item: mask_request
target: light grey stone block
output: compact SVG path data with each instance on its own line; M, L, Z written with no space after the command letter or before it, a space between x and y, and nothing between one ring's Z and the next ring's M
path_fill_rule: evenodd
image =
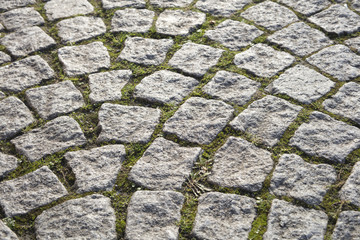
M332 239L340 240L357 239L359 238L360 226L360 212L356 211L343 211L345 212L341 212L337 220L334 231L332 237Z
M23 7L31 4L35 4L36 2L36 0L0 0L0 10L9 10L14 8Z
M282 3L292 8L296 11L307 16L311 15L320 11L324 9L330 5L331 3L330 1L326 0L280 0L280 3Z
M344 43L350 47L354 49L359 53L360 53L360 35L359 37L353 38L351 38L345 41Z
M229 17L236 12L240 10L246 6L247 4L251 3L251 0L200 0L196 3L195 7L201 10L202 11L209 13L216 16Z
M2 92L0 90L0 99L2 99L6 97L6 95Z
M81 14L86 14L90 13L94 11L94 7L86 0L75 0L77 1L69 0L52 0L47 2L44 6L46 13L47 18L51 21L57 20L57 19L69 17Z
M18 167L18 160L16 157L2 153L0 151L0 178L3 177L4 177L9 173L14 170ZM0 237L1 235L1 229L0 231Z
M11 61L11 57L7 54L1 51L0 52L0 65Z
M359 12L360 12L360 0L350 0L351 4L351 7L355 10Z
M179 7L184 8L190 5L193 1L194 0L150 0L150 4L154 5L156 7L162 8Z
M0 19L7 30L11 31L20 29L37 25L41 25L45 23L44 19L41 16L39 12L37 12L34 8L30 7L28 8L22 8L16 9L3 13L0 15Z
M145 0L100 0L102 1L102 5L104 9L121 8L129 7L138 8L145 8L146 4Z
M339 193L341 199L349 202L357 206L360 206L360 162L357 162L354 166L352 171L349 177L341 189Z
M152 26L155 15L155 12L145 9L140 9L126 8L128 9L120 10L116 11L112 19L111 26L111 32L128 32L145 33L149 31Z
M18 240L18 238L14 232L9 228L0 220L0 239L5 240Z
M0 32L4 30L4 26L0 23Z

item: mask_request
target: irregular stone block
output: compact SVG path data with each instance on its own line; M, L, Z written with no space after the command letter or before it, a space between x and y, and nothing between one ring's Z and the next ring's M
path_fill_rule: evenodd
M352 172L340 191L339 195L342 200L348 201L353 204L357 206L360 206L360 162L357 162L354 166Z
M282 3L292 8L296 11L307 16L309 16L322 10L329 6L332 3L327 0L280 0L280 3Z
M111 32L128 32L145 33L149 31L152 26L153 21L155 16L155 12L145 9L140 9L126 8L128 9L120 10L116 11L112 19L111 26Z
M28 8L22 8L16 9L3 13L0 15L0 19L7 30L11 31L19 29L33 26L37 25L41 25L45 23L44 19L41 16L34 8L30 7Z
M0 99L5 98L7 96L2 92L0 90Z
M345 41L345 45L346 44L350 47L354 49L359 53L360 53L360 35L359 37L353 38L351 38Z
M11 1L7 0L0 0L0 10L9 10L14 8L23 7L31 4L35 4L36 2L36 0L18 0L14 1L12 0Z
M51 21L58 20L56 19L64 18L81 14L87 14L93 12L94 8L87 0L75 0L77 1L69 0L51 0L44 5L44 10L45 8L47 18Z
M343 240L352 239L356 239L359 237L360 227L360 212L356 211L343 211L345 212L341 212L337 220L334 231L332 237L332 239Z
M18 167L18 159L15 157L10 155L4 154L0 152L0 178L3 177L4 177L9 173L14 170ZM0 231L0 237L1 235L1 229Z
M1 51L0 52L0 65L6 63L6 62L10 62L11 61L11 57L7 54Z
M102 1L102 5L104 9L121 8L126 8L130 7L137 8L145 8L146 4L145 0L100 0Z
M156 7L162 8L166 8L175 7L184 8L190 5L193 1L194 0L150 0L150 4L154 5Z
M217 16L229 17L237 11L241 10L244 7L252 1L250 0L200 0L196 3L195 7L203 11L211 14Z
M0 220L0 239L5 240L18 240L18 238L14 232L9 228Z

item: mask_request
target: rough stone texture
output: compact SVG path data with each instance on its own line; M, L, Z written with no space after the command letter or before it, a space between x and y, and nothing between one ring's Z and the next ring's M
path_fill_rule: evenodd
M143 187L154 190L181 190L182 185L190 174L193 166L195 162L202 153L202 149L198 147L194 148L184 147L163 138L157 138L150 146L132 168L129 174L128 179Z
M2 90L18 92L41 83L42 80L46 80L54 77L55 74L46 61L41 58L42 57L35 55L10 64L0 68L0 89Z
M6 47L10 54L16 57L22 57L34 52L42 50L54 46L57 42L48 35L40 28L36 26L25 28L20 30L6 35L0 41L0 43Z
M4 154L0 152L0 178L3 177L4 177L9 173L17 168L18 164L18 161L16 157L10 155ZM0 237L1 235L1 229L0 231Z
M341 189L339 194L341 199L349 202L357 206L360 206L360 162L357 162L354 166L350 176L349 177Z
M157 102L165 104L178 104L189 94L190 94L199 83L198 81L193 78L184 76L180 74L166 70L162 70L156 72L149 76L142 79L140 83L135 87L134 96L138 98L153 102Z
M229 102L236 104L240 106L246 104L257 91L261 85L260 83L251 80L246 77L236 73L224 71L218 71L211 81L203 87L203 91L213 97Z
M297 16L289 9L271 1L266 1L251 7L241 14L241 16L249 20L254 21L258 25L265 27L269 30L274 31L278 30L284 27L289 24L298 20Z
M340 4L336 4L321 12L307 19L311 22L319 26L327 32L330 33L339 34L337 35L350 34L356 32L360 30L360 16L346 7Z
M337 176L335 169L331 166L326 164L310 164L304 161L300 156L293 154L283 154L279 160L272 177L270 187L270 191L277 196L288 196L303 201L308 204L313 205L317 205L321 203L330 185L335 183Z
M116 11L112 19L111 27L111 31L114 32L129 32L144 33L148 32L152 25L155 16L155 12L145 9L138 9L126 8L128 9L120 10Z
M88 17L81 16L77 17L63 20L56 25L59 30L58 34L64 43L70 42L77 42L95 37L100 35L106 32L106 27L104 23L101 18L93 17Z
M160 65L165 60L167 52L171 48L174 43L172 39L155 39L136 37L128 37L125 41L125 46L119 56L119 59L125 60L139 64L148 65Z
M75 120L71 118L66 116L62 116L55 119L45 124L43 127L29 131L23 135L16 138L11 141L15 146L16 150L21 154L25 155L32 162L40 159L44 157L66 149L70 147L82 145L86 143L86 139L79 125Z
M72 46L67 46L59 49L58 52L59 59L64 66L65 73L69 76L76 76L99 71L102 68L110 68L110 57L106 47L104 46L102 42L93 42L86 45Z
M36 2L36 0L4 0L0 0L0 10L9 10L14 8L23 7L31 4L35 4Z
M181 49L176 52L170 60L169 63L172 67L179 69L184 72L188 74L193 75L196 77L202 77L211 67L215 66L225 50L218 49L206 45L202 45L190 42L189 43L184 44Z
M0 23L0 31L3 31L4 30L4 26Z
M345 45L346 44L352 48L359 53L360 53L360 36L358 37L349 39L345 41Z
M101 147L95 148L88 150L83 150L72 152L67 152L64 156L75 175L76 180L75 185L78 193L81 193L93 191L111 191L115 183L118 174L126 155L125 149L123 145L108 145Z
M87 0L51 0L44 5L44 10L45 8L47 18L51 21L58 20L56 19L64 18L81 14L87 14L93 12L94 8Z
M289 54L285 52L277 51L271 47L261 43L255 45L249 49L236 55L234 61L234 62L239 68L243 68L256 75L262 77L271 77L283 70L287 67L291 65L295 60L295 58Z
M354 78L360 76L360 56L351 51L348 47L339 44L337 45L331 46L322 50L308 58L307 57L307 61L311 64L317 67L323 71L333 76L341 81L347 81Z
M247 46L256 38L263 34L264 32L251 25L245 24L245 23L228 19L223 22L217 26L214 30L210 30L206 31L205 36L209 38L214 41L216 41L229 48L230 50L237 51Z
M325 157L332 161L343 163L347 155L354 150L360 147L360 131L357 127L351 126L343 122L335 120L329 116L319 112L313 112L310 116L310 121L302 124L296 131L294 136L290 140L290 145L298 147L299 149L312 156Z
M6 63L6 62L10 62L11 61L11 57L7 54L1 51L0 52L0 65Z
M271 147L277 144L290 124L295 120L302 107L290 103L283 99L268 95L265 97L250 104L249 107L239 114L230 124L234 129L252 134L261 140L265 144Z
M98 240L103 239L112 240L116 240L116 221L115 212L111 205L110 199L98 194L92 195L77 199L70 200L42 212L35 220L36 238L39 240L57 239L55 240L70 239L94 239Z
M6 216L11 217L18 215L25 214L32 210L50 203L68 194L68 192L55 175L46 165L37 170L15 179L0 183L0 204L4 211Z
M35 121L34 116L33 118L31 111L27 107L22 101L15 97L12 96L0 101L0 140L8 139L11 138L21 131L24 128Z
M104 9L121 8L131 7L136 8L145 8L146 3L145 0L102 0L102 5Z
M324 239L324 237L326 230L328 218L326 214L323 212L316 210L295 206L285 201L274 199L272 204L268 218L267 230L263 238L265 240L270 240L281 239L285 240L300 239Z
M160 109L155 109L146 107L134 106L126 106L115 104L106 103L101 106L99 113L99 125L101 132L97 140L101 142L107 141L111 141L113 140L126 143L145 143L150 141L152 133L154 132L155 128L159 122L161 113Z
M332 239L340 240L344 240L353 239L355 240L359 238L360 228L360 212L356 211L343 211L345 212L341 212L337 220L334 231L332 237Z
M150 0L150 4L154 5L155 7L166 8L175 7L179 7L183 8L188 6L194 1L192 0Z
M178 239L178 234L179 224L181 216L180 213L184 200L184 196L178 192L168 191L138 191L133 194L129 204L127 215L125 234L126 234L126 239L131 240L165 239L170 240L174 240Z
M273 94L285 94L293 98L302 103L309 104L315 101L327 93L335 86L335 82L333 82L329 79L314 70L302 65L298 65L294 67L287 70L277 79L272 82L266 89L268 91Z
M360 0L351 0L351 7L357 11L360 12Z
M188 35L199 27L205 22L206 18L206 14L198 12L191 11L175 10L164 10L159 16L156 22L156 30L158 33L175 36L180 35L184 36Z
M196 3L195 7L201 10L202 11L207 12L213 15L218 16L228 17L235 13L236 11L240 10L248 4L251 3L251 0L200 0Z
M81 93L74 85L70 80L69 80L58 83L31 89L26 91L26 99L29 103L32 108L34 108L41 118L46 119L51 119L56 117L60 115L66 114L74 111L84 106L85 104L83 97Z
M223 240L225 235L227 240L247 239L252 226L252 223L256 216L256 201L253 199L245 196L241 196L233 194L227 194L214 192L210 192L202 195L199 199L199 203L197 213L193 230L193 234L199 239L210 240Z
M327 7L332 3L327 0L280 0L280 3L282 3L292 8L296 11L301 13L307 16L311 15L320 11Z
M89 75L89 84L91 93L90 93L89 97L92 102L97 103L101 102L108 101L120 100L122 96L121 89L128 83L132 77L132 70L115 70L107 72L97 73Z
M6 95L2 92L0 90L0 99L2 99L6 97Z
M21 8L12 10L1 14L0 16L0 20L3 24L7 30L11 31L19 29L33 26L37 25L41 25L45 23L44 19L41 16L34 8L30 7L28 8Z
M191 142L194 142L200 144L207 144L211 143L225 126L230 119L234 111L234 110L230 105L218 100L209 100L198 97L192 97L187 100L164 125L164 132L177 135L181 139Z
M10 228L8 228L0 219L0 239L5 240L18 240L18 238L14 232L12 232Z

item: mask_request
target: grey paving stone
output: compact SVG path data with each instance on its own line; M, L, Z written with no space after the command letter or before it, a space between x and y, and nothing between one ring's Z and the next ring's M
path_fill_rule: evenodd
M328 217L324 212L316 210L295 206L285 201L274 199L272 204L268 218L267 230L263 238L265 240L269 240L282 239L286 240L295 239L324 239L325 234L327 225Z
M255 22L256 24L266 28L269 30L274 31L278 30L298 20L297 16L289 9L274 2L270 1L266 1L251 7L241 14L241 16L247 19Z
M332 3L327 0L280 0L280 3L282 3L292 8L296 11L301 13L307 16L309 16L322 10L329 6Z
M341 212L337 220L334 231L332 237L332 239L343 240L354 239L354 240L359 238L360 226L360 212L356 211L343 211L345 212Z
M229 102L239 105L245 105L257 91L261 85L261 84L246 77L236 73L225 71L218 71L211 81L203 87L203 91L213 97Z
M327 32L330 33L339 34L337 35L350 34L356 32L360 30L360 16L346 7L340 4L336 4L321 12L314 15L307 19L311 22L319 26Z
M249 107L239 114L230 124L235 130L246 132L256 136L258 138L265 144L271 147L275 146L279 141L288 127L296 118L302 107L290 103L283 99L268 95L265 97L250 104Z
M335 162L343 163L347 155L354 150L360 147L360 131L357 127L351 126L343 122L334 119L320 112L313 112L310 116L309 122L302 124L296 131L294 136L290 140L290 145L295 146L309 155L327 158L332 161Z
M360 56L351 51L348 47L339 44L337 45L331 46L322 50L308 58L307 57L307 61L311 64L317 67L321 70L333 76L341 81L347 81L360 76Z
M194 1L192 0L150 0L150 4L154 5L155 7L166 8L175 7L179 7L183 8L188 6Z
M102 42L93 42L86 45L72 46L67 46L59 49L58 54L60 62L63 64L65 73L71 77L96 72L103 68L110 68L110 57L106 47L104 46Z
M89 84L91 93L90 93L89 97L92 102L97 103L101 102L108 101L120 100L122 96L121 89L128 83L132 77L132 70L115 70L113 71L97 73L89 75Z
M116 104L104 103L99 110L99 125L101 132L98 138L99 142L109 141L113 140L126 143L145 143L151 140L151 136L160 120L161 111L158 109L136 106L125 106Z
M166 70L162 70L154 73L148 76L141 80L140 84L135 87L134 96L138 98L153 102L157 102L165 104L178 104L188 95L192 92L199 83L198 81L193 78L184 76L180 74Z
M51 21L57 20L57 19L69 17L81 14L87 14L93 12L94 8L87 0L75 0L77 1L69 0L51 0L44 5L44 10L45 8L47 18Z
M101 147L95 148L88 150L83 150L66 153L64 156L75 175L76 181L75 180L76 191L80 193L96 191L111 191L115 183L118 174L126 155L125 149L123 145L109 145Z
M191 173L193 165L202 153L202 149L198 147L191 148L187 147L182 147L179 145L163 138L157 138L150 146L132 168L129 174L128 179L143 187L154 190L181 190L182 185Z
M302 65L296 65L296 66L287 70L277 79L272 82L265 90L273 94L284 94L289 96L293 98L302 103L309 104L317 100L327 93L335 86L335 82L332 81L314 70Z
M5 240L18 240L18 238L14 232L9 228L0 220L0 239Z
M6 62L10 62L11 61L11 57L7 54L1 51L0 52L0 65L6 63Z
M216 65L222 54L225 51L223 50L204 45L188 42L183 45L181 49L176 52L170 60L169 63L172 67L179 69L184 72L188 74L193 75L196 77L201 77L212 67Z
M125 46L118 58L119 59L125 60L139 64L148 65L158 65L162 64L166 57L167 52L171 48L174 43L172 39L155 39L136 37L128 37L125 41Z
M290 66L295 60L295 58L289 54L285 52L277 51L271 47L261 43L255 45L249 49L236 55L234 61L234 62L239 68L243 68L256 75L262 77L271 77L275 75L279 72Z
M82 145L86 143L86 139L78 123L73 119L67 116L62 116L50 121L40 128L32 130L28 132L23 135L11 140L11 143L15 145L16 150L21 154L25 155L31 162L38 160L46 156L66 149L71 147L78 146Z
M0 23L0 32L4 30L4 26Z
M233 194L228 194L213 192L202 194L199 199L199 203L193 231L194 236L199 239L216 240L223 240L225 235L227 240L247 239L252 226L252 223L256 216L256 201L253 199L245 196L241 196Z
M7 30L11 31L16 30L27 27L29 27L37 25L41 25L45 23L44 19L41 16L34 8L30 7L28 8L21 8L12 10L1 14L0 16L0 20L3 24Z
M112 19L111 26L111 32L128 32L145 33L149 31L152 26L153 21L155 16L155 12L145 9L140 9L126 8L128 9L120 10L116 11Z
M34 108L41 118L46 119L51 119L56 117L60 115L66 114L74 111L84 106L85 104L83 97L81 93L74 85L74 84L69 80L58 83L49 85L36 88L30 89L25 92L26 99L32 108Z
M0 99L2 99L6 97L6 95L2 92L0 90Z
M4 177L9 173L14 170L18 167L18 161L16 157L10 155L4 154L0 152L0 178L3 177ZM1 235L1 229L0 231L0 237Z
M357 11L360 12L360 0L353 0L349 1L351 2L351 7Z
M56 44L55 40L45 33L42 29L37 26L32 27L24 28L18 31L5 35L0 41L0 43L6 47L10 54L16 57L23 57L31 53L52 47Z
M211 143L225 126L230 119L234 111L234 110L230 105L218 100L210 100L198 97L192 97L187 100L169 120L165 123L163 131L166 133L177 135L180 139L200 144L207 144Z
M357 162L354 166L352 171L349 177L343 186L339 193L341 199L349 202L357 206L360 206L360 162Z
M11 96L0 101L0 140L3 140L11 138L21 131L21 130L35 121L34 117L33 117L31 112L23 102L15 97Z
M46 61L40 57L41 56L36 55L17 61L5 66L0 67L0 89L2 90L18 92L41 83L41 81L53 78L55 74Z
M205 36L209 38L214 41L216 41L229 48L230 50L237 51L247 46L256 38L263 34L264 32L251 25L246 24L242 22L236 21L230 20L232 19L227 19L216 27L214 30L210 30L206 31Z
M180 193L172 191L138 191L133 194L128 207L126 224L125 235L127 240L146 240L150 239L165 240L174 240L178 239L179 222L181 217L180 213L184 200L184 196Z
M31 4L35 4L36 2L36 0L4 0L0 0L0 10L9 10L14 8L23 7Z
M34 171L18 178L0 183L0 204L4 211L6 216L11 217L18 215L25 214L32 210L50 203L68 194L68 192L58 179L56 175L46 166L44 166Z
M288 196L303 201L308 204L313 205L317 205L321 203L330 185L334 184L337 178L336 170L332 166L325 164L311 164L304 161L300 156L293 154L283 154L281 157L273 173L270 186L270 191L277 196Z
M248 4L251 3L251 0L200 0L196 3L195 7L201 10L202 11L209 13L213 15L218 16L228 17L235 13L235 12L240 10Z
M111 205L110 199L98 194L94 194L86 197L70 200L42 212L35 220L36 238L40 240L54 239L58 240L67 239L94 239L98 240L103 239L112 240L116 240L116 221L115 212Z
M100 0L102 1L102 5L104 9L121 8L129 7L138 8L145 8L146 4L145 0Z
M358 37L349 39L345 41L345 44L354 49L359 53L360 53L360 36Z

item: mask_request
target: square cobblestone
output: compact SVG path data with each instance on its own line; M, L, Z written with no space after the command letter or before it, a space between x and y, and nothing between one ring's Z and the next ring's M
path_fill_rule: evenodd
M360 36L358 37L349 39L345 41L345 44L354 49L359 53L360 53Z
M247 4L251 3L251 0L200 0L196 3L195 7L203 11L211 14L217 16L230 17L231 15L245 7Z
M175 7L184 8L190 5L193 1L194 0L150 0L150 4L154 5L156 7L162 8L166 8Z
M350 203L360 207L360 162L357 162L354 166L350 175L341 189L339 193L341 199L345 201L349 201Z
M39 12L37 12L34 8L30 7L28 8L22 8L16 9L3 13L0 15L0 19L3 24L7 30L11 31L33 26L37 25L41 25L45 23L44 19L41 16Z
M121 8L126 8L130 7L137 8L145 8L146 4L145 0L101 0L102 2L102 6L104 9Z
M47 18L51 21L57 20L57 19L69 17L81 14L88 14L94 11L94 7L86 0L52 0L47 2L44 6L46 13Z
M15 8L23 7L31 4L35 4L36 2L36 0L15 0L17 1L9 0L0 0L0 10L9 10Z
M280 3L282 3L292 8L296 11L307 16L309 16L322 10L328 7L328 6L332 3L327 0L280 0Z
M145 9L138 9L126 8L128 9L120 10L116 11L112 19L111 26L111 32L128 32L145 33L149 31L152 26L155 16L155 12Z
M18 159L15 157L11 155L5 154L0 152L0 178L4 177L14 170L18 167ZM1 228L0 230L0 238L1 236ZM1 105L1 101L0 103ZM1 219L0 221L1 223Z
M360 212L356 211L344 211L339 214L332 237L332 239L344 240L349 239L356 239L359 237L360 227Z

